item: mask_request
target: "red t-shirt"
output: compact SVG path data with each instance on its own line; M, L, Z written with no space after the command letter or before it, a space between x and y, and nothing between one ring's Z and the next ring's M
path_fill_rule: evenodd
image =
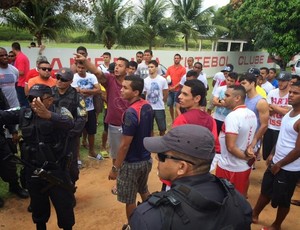
M30 63L28 58L24 53L20 52L19 52L16 57L14 66L20 71L25 73L23 75L19 75L17 86L25 87L25 80L26 76L30 69Z
M173 65L174 66L171 66L167 69L166 76L171 76L172 83L171 84L172 87L178 84L183 76L186 74L186 68L181 65L177 66ZM175 91L178 91L180 89L180 85L178 85L175 89Z
M216 153L220 153L220 144L218 138L217 130L217 126L215 120L207 113L198 109L192 109L178 116L174 121L172 127L175 127L180 125L189 124L193 124L202 126L208 128L212 133L214 137L215 141L215 149Z

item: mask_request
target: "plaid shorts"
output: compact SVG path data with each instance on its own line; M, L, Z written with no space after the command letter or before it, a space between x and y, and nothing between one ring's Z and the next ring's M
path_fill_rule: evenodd
M119 175L117 179L117 189L118 193L117 198L120 202L128 204L133 204L137 201L136 200L137 193L143 194L147 192L148 192L148 187L147 183L148 181L148 177L152 167L152 159L150 159L150 160L138 162L130 163L124 162L124 163L120 170Z

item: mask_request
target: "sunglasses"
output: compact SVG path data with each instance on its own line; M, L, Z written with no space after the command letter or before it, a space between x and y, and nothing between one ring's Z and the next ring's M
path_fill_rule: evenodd
M69 80L62 78L59 74L58 76L57 74L56 79L61 81L62 82L69 82Z
M42 68L38 68L44 71L48 70L49 72L52 71L52 68L40 67Z
M189 163L193 165L194 165L196 164L190 161L175 157L168 155L164 153L157 153L158 159L160 162L165 162L166 159L171 159L175 160L184 161Z
M8 57L16 57L13 55L8 55Z
M9 55L7 54L4 54L0 55L0 57L7 57Z
M38 98L35 96L28 96L27 98L30 103L32 103L35 98ZM49 97L41 98L40 96L40 99L42 102L47 99L52 97L54 96L47 96Z

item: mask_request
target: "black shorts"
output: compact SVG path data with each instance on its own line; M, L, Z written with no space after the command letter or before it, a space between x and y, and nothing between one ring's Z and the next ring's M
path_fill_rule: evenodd
M266 160L270 154L273 148L276 144L278 138L279 132L279 130L273 130L268 128L264 135L263 140L263 159Z
M292 198L296 185L300 175L300 171L287 171L282 169L275 175L273 175L271 171L269 166L265 172L263 178L261 189L261 193L271 199L271 204L274 209L278 206L288 208L290 207L291 198Z
M96 114L95 110L90 110L92 111L88 111L88 115L86 125L85 123L85 128L87 132L87 134L91 135L96 134L97 130L97 123Z

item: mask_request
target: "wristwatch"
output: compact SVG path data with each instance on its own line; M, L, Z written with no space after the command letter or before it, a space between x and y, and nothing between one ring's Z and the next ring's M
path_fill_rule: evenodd
M120 170L121 169L118 169L114 164L112 167L112 172L118 173Z

